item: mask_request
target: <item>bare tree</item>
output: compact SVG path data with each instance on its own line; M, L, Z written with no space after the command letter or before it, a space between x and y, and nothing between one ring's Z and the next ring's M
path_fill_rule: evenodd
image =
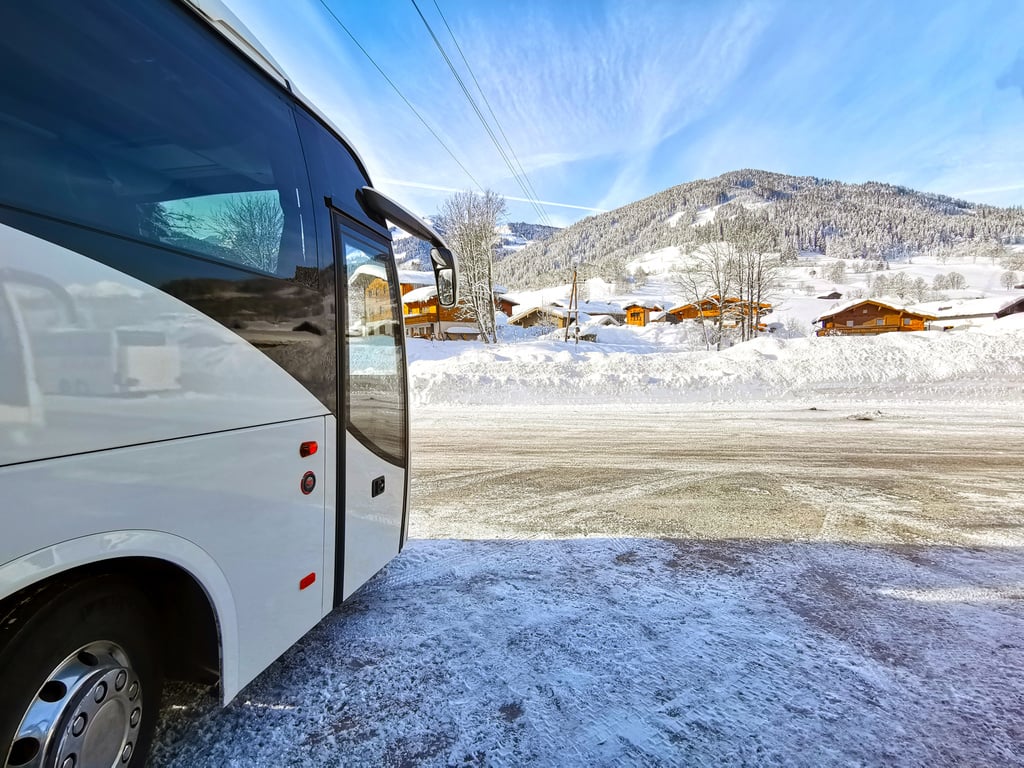
M825 278L835 283L842 283L845 281L846 273L846 263L842 260L836 260L836 261L828 265L825 270Z
M697 319L703 330L706 344L709 350L713 344L720 351L724 335L723 320L728 311L725 300L737 292L738 263L736 250L732 244L720 241L703 244L689 254L689 264L676 272L676 281L683 292L697 307ZM715 312L710 327L702 310L705 305Z
M967 286L966 278L960 273L956 272L949 272L947 278L950 289L965 289Z
M1000 283L1003 288L1008 289L1012 289L1017 282L1017 273L1013 271L1004 271L1000 276Z
M461 316L476 322L482 339L486 342L496 343L497 339L494 315L493 282L494 250L500 239L496 231L499 218L506 213L505 199L495 192L488 190L482 194L466 191L455 193L442 204L438 223L458 258L461 285L459 311Z
M234 257L239 263L268 272L276 272L284 225L284 217L276 193L256 194L247 193L237 195L221 205L208 223L216 234L222 246L232 251Z
M756 336L760 316L760 307L779 285L780 263L776 251L777 233L767 220L760 217L751 217L741 222L731 238L734 246L737 293L738 302L731 305L736 313L742 341Z

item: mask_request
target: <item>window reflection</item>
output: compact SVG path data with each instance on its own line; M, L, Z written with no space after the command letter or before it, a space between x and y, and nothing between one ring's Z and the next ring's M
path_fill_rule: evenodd
M391 256L386 246L344 232L340 233L347 279L346 324L348 419L350 429L368 448L397 464L404 465L406 449L404 364L399 306Z

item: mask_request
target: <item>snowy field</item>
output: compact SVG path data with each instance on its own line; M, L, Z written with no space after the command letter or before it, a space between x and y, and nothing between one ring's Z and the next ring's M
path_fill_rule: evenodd
M241 693L227 709L195 687L172 687L151 761L152 766L366 766L1024 765L1024 330L1007 321L984 331L906 334L854 339L765 339L716 354L696 350L669 329L619 330L598 344L567 347L550 338L498 346L417 343L410 347L414 450L410 541L404 553Z

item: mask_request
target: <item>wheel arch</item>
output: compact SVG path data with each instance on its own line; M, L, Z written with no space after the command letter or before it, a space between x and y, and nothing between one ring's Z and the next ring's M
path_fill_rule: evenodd
M238 644L235 606L227 580L211 558L197 546L180 538L151 531L121 531L76 539L49 547L0 566L0 620L13 609L51 592L54 584L112 575L137 588L149 601L157 620L165 673L169 678L208 683L219 682L224 702L238 691Z

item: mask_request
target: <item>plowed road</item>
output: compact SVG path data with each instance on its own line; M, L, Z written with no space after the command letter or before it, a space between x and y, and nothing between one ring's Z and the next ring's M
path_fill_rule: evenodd
M660 765L1024 765L1024 423L1020 409L866 405L851 408L748 410L636 407L627 410L530 408L417 412L413 424L414 474L410 547L389 567L256 680L226 710L197 688L172 687L151 762L156 766L421 765L653 766Z

